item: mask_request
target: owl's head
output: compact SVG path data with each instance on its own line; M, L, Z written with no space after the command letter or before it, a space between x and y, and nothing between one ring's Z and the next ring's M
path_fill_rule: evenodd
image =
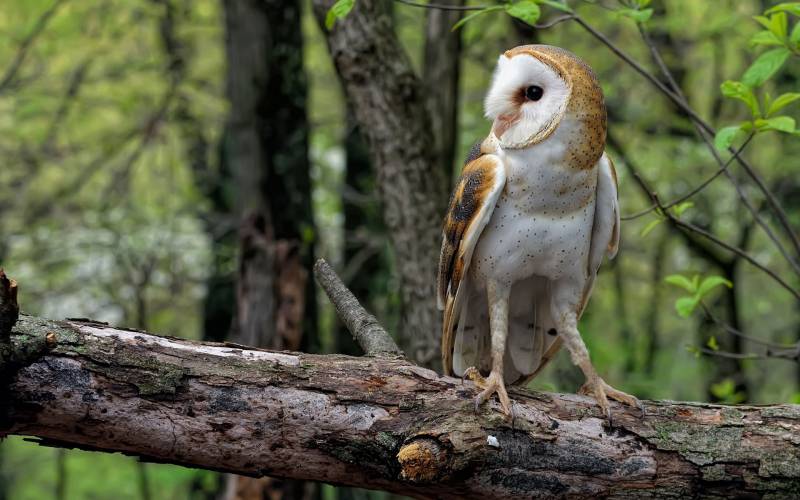
M500 56L490 89L485 100L485 115L494 122L492 130L503 148L513 149L528 147L542 141L552 134L565 119L574 120L578 134L587 134L586 140L600 144L598 156L602 153L606 130L606 113L602 91L592 70L575 55L561 48L543 45L526 45L509 50Z

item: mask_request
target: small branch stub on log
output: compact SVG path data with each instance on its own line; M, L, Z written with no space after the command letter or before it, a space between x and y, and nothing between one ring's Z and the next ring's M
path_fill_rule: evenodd
M318 259L314 267L314 275L336 309L339 317L351 333L356 341L368 356L403 356L402 352L390 335L379 323L376 318L365 310L327 262L323 259Z
M16 323L19 315L19 306L17 300L17 284L14 280L7 277L3 269L0 267L0 340L7 340L12 329Z

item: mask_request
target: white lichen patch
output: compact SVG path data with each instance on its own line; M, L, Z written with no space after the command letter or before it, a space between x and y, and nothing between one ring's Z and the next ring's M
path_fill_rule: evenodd
M227 346L218 346L184 342L140 332L107 328L97 327L80 323L70 323L84 334L107 338L116 338L120 341L141 346L158 346L181 351L226 358L235 357L255 361L267 361L288 366L298 366L300 362L299 357L289 354L234 348Z
M488 436L487 437L487 445L491 447L498 448L500 448L500 444L498 440L495 436L490 435Z

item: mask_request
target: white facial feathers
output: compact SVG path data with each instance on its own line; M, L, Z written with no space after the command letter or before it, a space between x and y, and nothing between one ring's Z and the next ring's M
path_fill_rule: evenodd
M554 69L529 54L519 54L509 58L505 54L499 57L490 89L485 98L485 116L494 121L493 130L500 135L499 139L503 147L514 148L526 147L540 139L540 136L556 125L566 107L570 94L570 86ZM530 86L540 86L543 90L543 96L537 101L531 101L525 97L525 89Z

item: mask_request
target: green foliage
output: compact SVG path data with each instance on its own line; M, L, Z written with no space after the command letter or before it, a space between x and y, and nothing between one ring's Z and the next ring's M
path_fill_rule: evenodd
M737 126L726 126L718 131L714 141L717 148L723 150L730 148L735 141L745 133L756 133L774 131L798 135L794 119L788 116L772 117L778 112L799 98L798 93L790 92L780 95L774 100L765 92L762 106L753 91L763 86L783 67L790 56L800 54L800 23L796 23L789 34L787 12L797 15L797 3L785 3L767 10L763 16L754 16L755 21L764 28L750 37L750 46L755 47L775 47L760 54L744 73L741 81L726 81L720 86L724 96L744 102L750 111L752 121L744 122Z
M527 23L532 25L536 23L541 15L541 11L539 5L532 0L519 0L521 1L506 5L505 9L506 13L512 17L519 19Z
M350 13L355 4L355 0L337 0L331 8L327 12L325 20L325 25L328 30L332 29L336 21L343 19Z
M684 318L689 317L707 294L715 288L723 285L732 288L733 284L728 280L719 276L709 276L701 279L700 275L695 274L691 279L679 274L674 274L665 277L664 281L686 291L687 295L678 298L675 303L675 308L678 314Z
M734 381L730 379L725 379L717 383L711 385L710 389L713 395L720 401L726 404L737 404L742 403L745 399L742 393L736 391L736 385Z

